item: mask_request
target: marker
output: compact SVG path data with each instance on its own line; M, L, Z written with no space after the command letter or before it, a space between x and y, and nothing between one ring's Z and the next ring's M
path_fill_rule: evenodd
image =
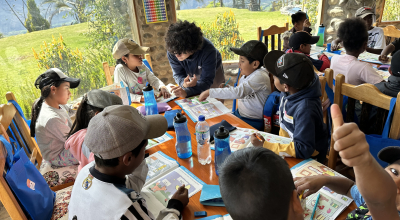
M320 194L318 194L315 204L313 210L310 220L312 220L314 217L316 211L316 207L317 208L320 197Z
M224 87L228 84L231 78L231 76L226 83L225 82Z

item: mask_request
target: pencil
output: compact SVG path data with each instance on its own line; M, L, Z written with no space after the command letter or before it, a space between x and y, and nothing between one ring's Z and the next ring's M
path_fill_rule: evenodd
M226 83L225 82L224 87L228 84L231 78L231 76Z
M316 211L316 207L317 208L320 197L320 194L318 194L315 204L313 210L310 220L312 220L314 217Z

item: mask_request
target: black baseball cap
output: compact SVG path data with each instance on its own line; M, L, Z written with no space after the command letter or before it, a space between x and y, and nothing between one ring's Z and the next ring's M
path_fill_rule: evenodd
M400 160L400 147L396 146L388 146L390 147L386 147L380 150L378 154L378 158L383 161L388 163L391 164L397 161L398 160Z
M391 67L392 75L398 77L400 77L400 51L397 51L392 57L391 63Z
M292 34L289 40L289 46L294 50L296 50L300 48L300 45L305 44L316 44L318 41L320 37L318 36L311 36L309 33L305 32L296 32Z
M230 48L230 50L234 52L236 54L242 56L249 57L255 60L262 62L264 57L267 53L268 49L266 45L263 42L255 40L250 40L242 45L240 48Z
M43 87L59 81L63 81L71 83L70 84L70 88L76 88L80 83L80 79L75 78L71 78L64 74L60 69L56 68L52 68L50 69L49 69L38 77L35 82L35 87L39 89L42 89Z
M315 75L313 65L309 58L305 54L299 53L290 53L286 54L281 51L274 50L268 53L264 58L264 65L267 70L275 76L278 77L281 83L284 83L299 90L300 90L310 85L314 79Z

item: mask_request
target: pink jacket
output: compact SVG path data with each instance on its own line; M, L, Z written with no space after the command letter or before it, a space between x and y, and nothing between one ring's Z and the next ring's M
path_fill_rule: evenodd
M82 129L77 132L68 138L66 142L65 143L65 149L69 150L74 157L78 160L79 160L80 164L78 168L78 172L86 165L91 162L94 161L94 154L90 152L89 157L88 159L87 156L86 157L84 151L82 151L82 146L87 130L88 129ZM89 152L89 149L87 149L87 152Z

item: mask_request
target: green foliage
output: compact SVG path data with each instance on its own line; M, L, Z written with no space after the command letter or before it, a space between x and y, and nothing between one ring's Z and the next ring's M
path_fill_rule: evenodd
M53 16L62 12L67 11L69 12L63 17L65 18L69 16L73 17L75 19L75 23L82 23L87 21L88 17L86 16L86 12L90 7L87 6L94 0L46 0L41 4L48 4L51 8L52 6L52 12L49 20L51 20Z
M200 26L205 37L211 41L221 54L223 60L233 60L237 59L237 55L230 51L230 47L240 47L244 42L243 38L240 37L239 26L236 22L234 13L230 10L229 12L225 12L217 15L215 21L211 23L202 23Z
M28 11L27 18L25 21L25 25L28 31L29 32L33 32L35 31L49 29L50 27L50 25L48 21L41 16L40 11L36 4L34 0L29 0L27 1L27 5Z
M220 2L215 2L215 7L214 5L214 1L210 1L208 5L205 7L208 8L221 7L221 6Z
M0 32L0 39L4 38L5 37L3 33Z
M382 21L399 21L400 19L400 1L398 0L386 0L382 17Z
M317 0L304 0L305 10L306 10L309 17L309 20L312 25L316 24L318 15L318 7L319 1Z

